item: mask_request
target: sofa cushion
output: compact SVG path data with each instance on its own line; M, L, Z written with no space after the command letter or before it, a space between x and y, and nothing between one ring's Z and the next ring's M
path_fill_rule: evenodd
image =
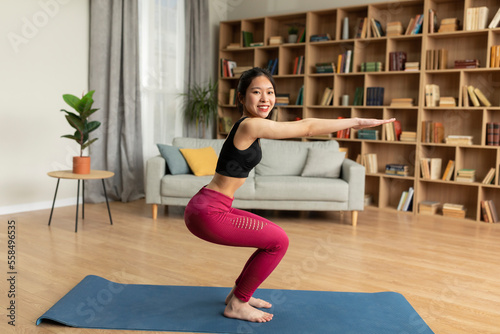
M272 175L291 176L300 176L304 168L307 158L308 152L308 148L316 148L329 149L337 152L339 147L337 142L333 140L305 142L280 140L276 140L260 139L263 156L261 162L257 165L256 170L257 175L263 175L268 176Z
M340 177L341 167L345 157L345 152L338 152L334 151L315 148L308 148L308 154L306 164L302 172L301 176L310 177L325 177L336 178Z
M266 176L256 175L255 180L255 195L258 200L291 200L314 201L327 201L348 202L348 193L349 187L347 182L342 179L330 178L319 178L295 176Z
M212 176L196 176L192 174L178 175L173 175L167 174L162 178L160 191L162 196L168 197L189 198L195 195L200 189L211 181ZM253 178L248 178L243 185L243 186L238 189L235 194L235 198L249 200L255 199L255 184Z
M211 146L207 146L207 147L195 149L191 148L181 148L180 151L186 160L192 172L197 176L214 175L216 167L218 157L214 150Z
M163 144L156 144L159 150L161 155L166 161L169 170L172 175L182 174L186 174L190 173L189 167L185 159L179 150L179 148L174 146Z

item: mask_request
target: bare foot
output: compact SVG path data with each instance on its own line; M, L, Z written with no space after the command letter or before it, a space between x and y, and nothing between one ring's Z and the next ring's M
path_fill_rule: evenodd
M248 303L252 306L258 308L271 308L272 306L272 304L264 300L257 298L251 297ZM226 298L225 303L227 305L233 296L235 287L234 286L232 290Z
M272 314L259 310L251 306L248 302L244 302L240 300L233 295L229 301L224 311L224 316L231 318L243 320L260 323L265 322L272 320L273 316Z

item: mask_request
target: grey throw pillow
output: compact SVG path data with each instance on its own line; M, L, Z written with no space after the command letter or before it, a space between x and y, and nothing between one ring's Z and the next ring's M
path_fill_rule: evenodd
M309 148L306 163L303 170L301 175L305 177L326 177L337 178L340 176L341 168L343 161L345 157L345 152L341 152L322 149L313 148Z
M184 157L181 153L178 147L173 146L164 144L156 144L159 150L161 155L166 161L169 170L172 175L181 174L190 174L191 172L189 167Z

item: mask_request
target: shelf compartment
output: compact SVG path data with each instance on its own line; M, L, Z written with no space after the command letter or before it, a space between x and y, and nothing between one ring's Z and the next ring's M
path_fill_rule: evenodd
M322 98L326 88L334 88L334 75L328 76L318 76L310 77L306 78L306 84L308 92L305 96L305 104L308 106L320 106ZM334 98L335 101L335 95Z
M305 55L305 46L300 44L289 44L283 45L280 48L279 75L292 75L294 70L295 62L295 58L302 56L303 58ZM305 74L305 58L304 60L303 69L301 74Z
M410 187L414 187L414 181L410 179L393 177L382 177L380 187L380 198L378 202L380 208L388 208L396 210L397 209L402 195L404 191L408 191ZM413 203L409 212L413 212L415 207L415 198L412 199ZM415 193L413 196L415 197Z
M500 71L490 70L492 71L466 71L464 74L464 84L468 86L470 85L474 87L479 89L489 101L492 105L492 107L498 107L500 104ZM485 104L480 103L482 107Z
M419 14L424 14L424 3L421 1L395 1L397 2L376 4L370 5L369 10L369 16L377 20L381 23L385 30L387 26L387 23L400 21L402 24L404 29L403 34L406 29L411 18L415 18Z
M421 170L420 159L425 158L430 158L428 159L437 158L441 158L441 168L439 176L439 180L441 180L444 173L446 169L447 165L450 160L456 162L456 151L455 147L440 146L432 145L428 145L422 144L421 151L419 161L417 162L419 169L419 175L421 179L423 179ZM449 182L455 180L456 168L454 167L452 176Z
M475 183L481 183L483 179L491 168L497 168L497 150L494 148L476 148L460 147L457 151L456 165L456 170L463 169L475 169Z
M497 212L497 214L500 214L500 189L496 188L487 187L483 187L480 192L480 197L478 205L479 205L478 211L479 213L479 219L477 220L480 220L484 222L483 216L481 210L481 205L480 201L487 200L491 200L493 203Z
M349 104L347 104L353 106L355 96L356 88L360 87L364 89L365 78L365 74L346 74L344 75L339 75L335 76L334 89L334 101L333 99L334 106L341 106L342 102L341 100L343 95L347 95L350 97L348 98Z
M268 68L269 64L271 60L274 61L275 59L279 59L279 47L260 47L255 49L255 66L263 68Z
M408 131L417 132L418 126L417 120L418 118L418 109L391 108L386 108L383 118L385 119L394 118L400 122L402 131Z
M298 14L281 15L266 17L265 20L266 31L265 32L265 41L266 45L269 45L269 38L275 36L282 36L286 43L288 36L288 29L293 25L297 26L300 33L301 29L306 28L306 23L307 13L296 13Z
M365 73L361 71L361 64L368 62L381 62L383 66L383 71L387 70L387 60L386 58L387 42L386 38L381 40L356 40L354 45L353 66L353 71L359 73ZM365 72L370 73L372 72Z
M465 206L466 210L466 219L477 220L478 210L478 187L474 184L469 185L421 180L418 186L418 201L414 204L417 204L421 201L437 201L442 204L446 203L461 204ZM468 194L465 197L464 194Z
M297 107L291 106L279 106L273 110L273 113L277 113L276 117L273 116L273 120L274 119L281 122L294 121L304 118L303 113L303 109L301 106Z
M380 173L385 173L385 166L390 163L405 164L409 166L409 176L414 178L415 164L415 154L416 149L415 145L407 144L391 144L390 142L376 141L363 141L362 150L363 154L368 153L375 153L377 156L377 171ZM374 128L378 130L382 133L382 129L379 127Z
M457 107L463 104L460 85L461 79L460 72L442 72L436 73L425 73L425 80L424 91L426 86L427 85L434 84L439 86L439 91L440 97L452 97L455 99ZM428 101L424 101L424 105L429 108ZM436 101L436 106L439 106L439 101ZM425 90L423 93L425 98Z
M237 66L255 66L254 62L255 54L255 48L244 48L246 49L229 50L219 52L219 68L220 66L220 59L225 59L237 62ZM220 67L219 72L220 74Z
M482 138L482 111L477 109L462 109L430 108L432 109L425 108L423 112L422 122L427 121L442 123L444 127L444 139L449 135L462 135L473 136L473 145L480 145ZM422 126L421 130L423 133L426 129Z
M240 20L236 21L228 21L220 23L219 34L219 44L221 49L225 49L231 43L238 43L242 47L241 38L241 21Z
M304 80L303 76L288 76L282 78L278 77L274 77L277 89L275 93L276 95L283 94L289 94L289 106L295 106L300 89L304 84Z
M361 154L361 144L358 142L353 141L349 140L338 140L339 144L339 146L347 149L347 153L346 158L348 158L354 161L356 161L357 157ZM332 138L336 140L338 139L336 138Z
M488 33L486 30L474 31L466 33L434 34L428 36L427 50L433 50L444 49L448 50L448 60L446 66L447 69L453 69L454 67L455 60L478 59L480 67L486 67L490 64L487 63L488 49Z
M392 98L413 98L414 104L416 107L419 102L419 96L420 74L419 72L400 72L376 73L366 73L366 87L384 87L384 98L383 105L386 106L390 105Z
M230 106L229 99L229 95L230 89L236 89L237 85L237 81L238 82L236 78L221 78L218 83L219 87L218 92L218 104L222 106ZM235 104L234 107L236 107Z
M243 20L241 26L241 30L247 32L251 32L253 35L253 41L254 43L261 42L265 44L265 19L263 18L260 18L256 19L247 19Z
M465 8L464 0L430 0L428 6L435 11L438 18L457 18L460 22L460 24L464 22L464 6ZM462 27L460 25L459 30L462 30ZM436 33L432 35L439 34L440 33Z
M406 53L406 62L419 62L420 69L422 69L421 56L422 40L421 35L417 35L413 38L409 39L392 38L388 40L387 45L387 56L386 63L389 64L390 60L389 55L390 52L394 52L401 51ZM390 66L388 65L386 67L386 71L389 71Z
M309 67L305 73L316 73L316 69L315 65L318 63L333 63L338 70L338 59L339 55L344 53L348 50L353 50L354 46L353 42L349 43L327 42L324 43L319 42L315 43L310 43L308 47L307 56L311 59L308 59Z
M372 206L379 207L379 202L380 198L379 194L380 184L380 178L379 176L367 175L365 178L365 194L373 196L372 197Z
M368 16L368 6L356 6L358 7L340 8L338 10L338 15L337 19L338 21L337 26L341 27L343 26L344 18L348 17L349 25L349 40L355 39L356 33L360 24L360 20ZM369 36L370 30L370 26L371 25L367 24L367 36ZM339 35L338 33L339 39L342 34L342 28L340 28Z
M336 8L331 10L323 10L310 12L307 21L308 26L306 29L306 34L307 42L309 40L309 36L313 35L322 34L329 34L333 40L340 39L340 36L337 36L337 12Z

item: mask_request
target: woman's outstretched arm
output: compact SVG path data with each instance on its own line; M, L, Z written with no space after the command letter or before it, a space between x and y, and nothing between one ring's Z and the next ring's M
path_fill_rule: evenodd
M387 123L394 122L395 118L384 120L379 119L357 118L335 119L325 119L307 118L302 120L289 122L277 122L265 119L257 118L252 118L245 122L242 130L247 136L257 138L278 139L282 139L298 137L306 137L327 134L349 128L359 129L377 126Z

